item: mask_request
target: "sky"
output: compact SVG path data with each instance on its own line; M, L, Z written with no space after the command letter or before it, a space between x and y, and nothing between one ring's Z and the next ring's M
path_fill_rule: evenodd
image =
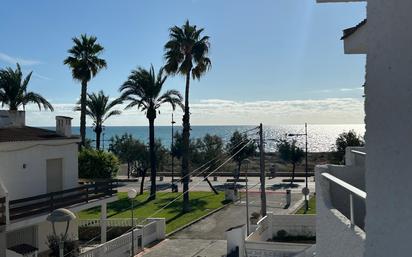
M269 124L298 124L306 122L314 124L353 124L364 123L363 94L365 55L343 55L342 30L357 24L365 17L365 3L337 4L316 4L315 0L124 0L78 0L64 1L42 0L7 0L2 2L0 13L0 69L20 63L25 74L34 71L28 89L39 93L49 100L55 108L55 112L40 112L33 106L28 106L26 118L29 125L38 126L55 125L55 115L66 115L74 118L73 124L78 124L80 115L72 110L80 94L80 84L72 79L70 69L62 64L72 43L71 39L83 33L96 36L105 49L101 57L106 59L108 66L89 82L88 92L103 91L114 99L119 95L118 88L127 78L131 70L140 66L148 68L152 63L157 70L164 64L163 47L169 36L168 30L171 26L183 24L186 19L200 27L205 28L204 34L210 36L212 69L198 81L191 81L191 124L196 125L251 125L260 123ZM109 119L105 125L147 125L145 114L136 109L124 111L122 115ZM184 78L180 76L167 78L165 89L176 89L184 92ZM157 126L170 124L171 106L163 106L156 122ZM181 111L176 111L177 120L181 117Z

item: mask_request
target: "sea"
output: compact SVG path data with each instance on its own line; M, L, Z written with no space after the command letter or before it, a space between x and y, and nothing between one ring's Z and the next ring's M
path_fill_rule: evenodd
M336 139L340 133L353 130L362 137L365 132L365 125L361 124L315 125L308 124L307 132L308 136L308 152L327 152L333 150ZM274 125L270 126L263 126L265 142L265 149L268 153L276 151L276 145L279 139L295 139L300 147L305 147L305 136L285 136L288 134L302 134L306 131L304 125ZM258 139L258 129L254 126L191 126L191 139L201 138L207 134L216 135L222 138L225 144L228 142L234 131L245 132L251 138ZM102 146L107 149L113 136L128 133L140 140L147 142L149 130L147 126L105 126L102 135ZM162 144L167 148L171 147L172 131L171 126L155 126L155 137L161 140ZM91 127L87 127L86 134L87 138L95 141L95 134ZM182 126L174 126L174 131L182 131ZM73 133L79 134L79 127L73 127ZM47 129L56 129L53 127L47 127Z

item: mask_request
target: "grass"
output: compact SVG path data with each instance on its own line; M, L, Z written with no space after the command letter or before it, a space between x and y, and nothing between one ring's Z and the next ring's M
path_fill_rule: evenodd
M191 211L186 213L181 212L182 204L182 198L180 198L153 216L153 214L181 194L182 193L158 192L155 200L151 201L147 201L148 195L149 194L145 193L136 197L134 202L135 206L134 211L134 217L143 219L149 217L166 219L166 233L171 232L204 215L224 205L224 194L220 193L217 195L212 192L190 192L190 199ZM127 197L127 193L118 193L119 200L115 202L108 204L107 209L108 218L131 218L131 209L130 211L131 202ZM78 217L81 219L98 219L100 216L100 207L96 207L78 213Z
M316 198L317 197L313 196L309 199L309 205L308 212L306 214L316 214ZM304 211L305 213L305 206L303 206L295 213L298 214L305 214Z

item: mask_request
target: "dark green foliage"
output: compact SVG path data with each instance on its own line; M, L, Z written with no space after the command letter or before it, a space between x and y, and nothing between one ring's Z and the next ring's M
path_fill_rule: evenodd
M119 162L117 158L114 154L107 152L98 150L88 149L85 148L80 151L79 156L79 177L87 179L107 179L115 177L119 169Z
M364 139L353 130L349 130L351 131L341 133L336 140L335 144L335 148L334 157L337 162L341 164L345 163L344 162L345 151L346 147L353 146L364 146Z
M257 147L255 143L254 142L250 142L250 140L246 134L243 134L237 131L235 131L230 139L229 143L226 146L227 154L233 156L231 155L235 155L233 159L237 164L238 169L236 174L234 174L234 178L239 178L240 174L240 171L243 160L248 159L246 158L253 157L256 153ZM248 145L245 147L246 143Z
M65 257L73 257L78 256L80 252L79 245L78 241L68 238L67 237L64 241L64 248L63 252ZM49 235L48 237L47 235L47 244L49 248L51 251L49 254L50 257L59 257L59 242L61 241L62 237L62 236Z
M111 142L109 146L109 151L115 154L119 159L122 163L126 163L128 167L128 177L130 177L131 169L136 166L136 162L146 158L148 162L149 157L145 155L147 151L146 145L138 140L133 138L131 134L126 133L121 136L116 135L111 138Z
M278 144L277 145L278 151L281 159L286 162L292 164L292 175L291 184L293 184L295 176L295 172L296 164L300 163L303 159L305 155L305 152L300 148L296 145L296 140L292 140L292 143L287 140L280 140Z
M44 98L40 95L34 92L28 91L28 85L33 72L31 72L24 78L19 64L17 62L17 66L16 71L9 67L5 69L0 69L0 101L2 104L2 106L7 105L11 111L17 111L21 107L25 107L29 103L33 103L37 104L40 111L42 107L46 110L54 110L52 105Z

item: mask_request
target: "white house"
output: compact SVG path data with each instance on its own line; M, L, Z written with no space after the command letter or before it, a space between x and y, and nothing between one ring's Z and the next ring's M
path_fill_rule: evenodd
M107 203L116 200L112 184L104 184L78 185L78 149L79 137L71 134L71 117L56 116L56 131L26 126L25 121L25 111L12 112L0 110L0 204L4 203L0 208L2 226L0 226L0 256L15 256L16 252L27 251L29 246L38 249L39 254L47 250L46 237L52 234L51 226L46 220L47 215L53 210L59 208L66 208L75 212L101 205L103 216L106 212ZM69 235L75 238L77 237L77 225L75 221L70 227ZM102 235L102 241L107 240ZM101 230L106 230L104 225ZM102 220L107 218L102 216Z
M345 50L358 49L357 53L366 53L365 115L366 133L364 187L354 185L359 182L348 177L338 179L331 166L317 167L317 183L318 201L322 204L318 210L318 217L324 217L316 224L321 228L317 232L317 256L355 256L376 257L387 256L400 257L411 255L410 232L412 228L412 203L410 199L409 189L412 178L411 146L412 116L412 53L411 49L412 35L412 0L364 0L367 4L367 22L345 38ZM349 216L338 209L343 200L337 200L332 187L338 187L346 193L349 204ZM366 205L363 229L356 217L360 212L354 200L359 201L365 200ZM342 0L316 0L320 2L351 2ZM349 167L340 167L340 169L352 169ZM341 176L348 176L343 171Z

